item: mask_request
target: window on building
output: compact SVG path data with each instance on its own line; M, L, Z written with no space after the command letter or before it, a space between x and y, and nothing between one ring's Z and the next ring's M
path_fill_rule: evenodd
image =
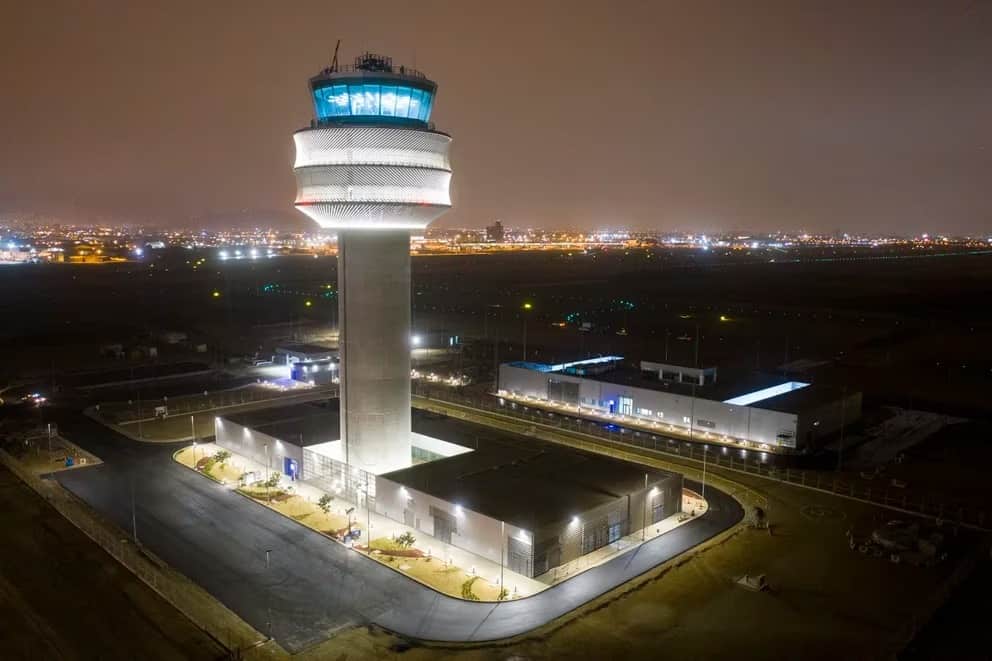
M631 415L633 411L633 401L631 397L620 396L619 399L619 412L623 415Z

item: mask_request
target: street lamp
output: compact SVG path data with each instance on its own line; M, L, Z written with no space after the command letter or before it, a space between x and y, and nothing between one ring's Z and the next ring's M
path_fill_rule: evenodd
M527 357L527 325L528 317L527 313L534 307L530 302L525 302L522 306L522 310L524 311L523 318L523 360L526 361Z

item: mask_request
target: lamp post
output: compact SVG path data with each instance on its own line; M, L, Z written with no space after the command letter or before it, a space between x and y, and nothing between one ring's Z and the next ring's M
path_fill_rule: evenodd
M191 430L191 437L193 442L195 446L196 440L196 433L195 426L194 415L190 414Z
M528 313L534 306L529 302L525 302L522 306L523 314L523 360L527 361L527 329Z
M265 468L266 484L268 499L271 504L271 487L268 483L269 479L269 465L268 448L268 444L264 444L265 460Z
M707 452L708 446L704 444L703 449L703 460L702 483L702 496L705 501L706 472L706 462Z
M500 595L502 595L505 589L504 585L504 547L506 542L505 531L505 523L502 519L501 522L500 559Z
M644 542L646 538L646 522L647 510L649 495L647 491L648 485L648 475L649 474L645 473L644 480L645 495L644 496L644 504L642 522L642 542Z

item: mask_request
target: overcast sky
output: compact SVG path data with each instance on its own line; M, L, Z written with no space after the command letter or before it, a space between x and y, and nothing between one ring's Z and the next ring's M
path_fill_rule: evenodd
M440 85L432 119L453 137L453 209L437 223L446 226L482 226L498 218L513 226L715 231L728 229L992 233L992 6L989 0L879 3L846 1L724 2L447 1L429 2L143 2L14 0L0 14L0 209L52 211L85 220L103 216L156 223L237 217L307 228L293 208L292 131L307 124L312 114L306 80L328 64L337 38L345 63L367 48L424 71Z

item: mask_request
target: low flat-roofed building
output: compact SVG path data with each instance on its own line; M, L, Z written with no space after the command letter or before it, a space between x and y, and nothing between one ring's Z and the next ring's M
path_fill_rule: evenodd
M768 449L794 450L815 447L820 441L861 416L861 393L808 383L777 375L739 370L721 370L718 377L716 368L697 369L644 361L638 366L625 365L619 357L612 356L552 365L518 362L500 365L498 392L504 396L570 408L581 415L583 409L591 413L615 417L620 421L651 426L663 434L666 430L692 440L736 443ZM583 367L587 364L591 367L610 366L591 374Z
M375 511L448 543L496 562L504 562L509 570L531 577L539 577L559 566L618 540L633 532L681 511L682 475L544 443L506 444L482 438L474 451L376 476Z
M281 364L291 364L297 362L311 362L329 360L338 360L340 351L336 348L313 344L299 343L301 344L289 344L277 346L274 352L274 362Z

